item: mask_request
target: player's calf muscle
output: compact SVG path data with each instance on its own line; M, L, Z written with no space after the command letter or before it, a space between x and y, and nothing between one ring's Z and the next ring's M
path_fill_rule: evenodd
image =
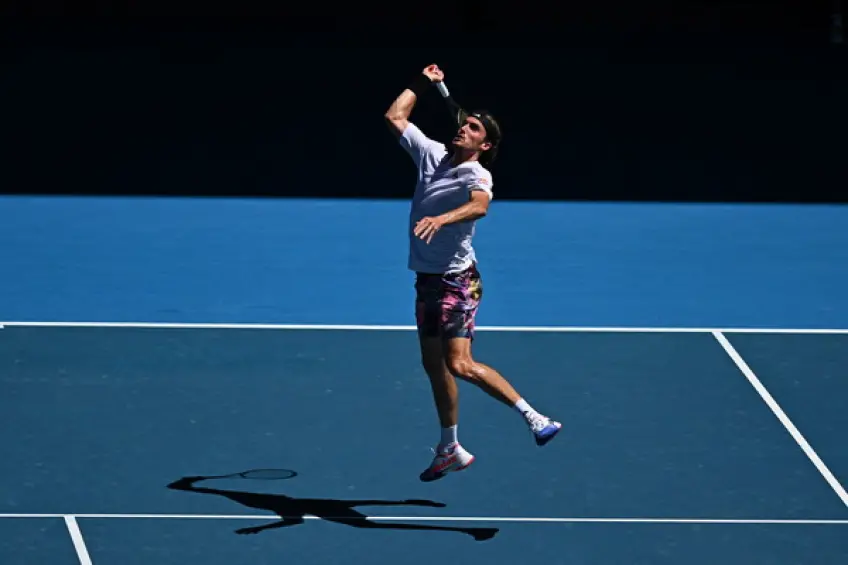
M474 360L469 353L461 350L457 352L450 352L446 360L447 367L455 377L471 383L481 388L492 396L505 403L511 405L520 398L517 392L506 379L493 368Z

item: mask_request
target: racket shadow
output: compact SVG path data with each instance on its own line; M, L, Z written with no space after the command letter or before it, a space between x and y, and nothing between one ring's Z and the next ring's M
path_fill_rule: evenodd
M361 506L408 506L445 507L443 503L426 500L387 500L365 499L353 500L310 498L296 498L285 495L246 492L194 486L209 477L182 477L166 486L171 489L182 491L222 496L249 508L269 511L279 516L281 520L235 530L237 534L256 534L267 530L283 528L303 524L306 516L314 516L323 520L358 528L376 530L398 530L444 532L453 532L468 535L477 541L484 541L492 538L499 532L497 528L472 528L376 521L354 508Z

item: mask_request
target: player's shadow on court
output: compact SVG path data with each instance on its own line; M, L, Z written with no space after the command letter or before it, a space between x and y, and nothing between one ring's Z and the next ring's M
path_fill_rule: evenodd
M298 498L277 494L266 494L198 487L193 484L207 478L199 476L182 478L169 484L170 489L199 493L219 495L248 507L272 512L282 519L262 525L236 529L237 534L255 534L263 531L304 524L307 514L327 521L364 529L383 530L402 530L456 532L466 534L478 541L484 541L492 538L500 531L495 528L468 528L432 525L423 525L399 523L376 522L368 519L366 515L353 508L360 506L410 506L445 507L443 503L426 500L403 500L399 501L379 500L351 500Z

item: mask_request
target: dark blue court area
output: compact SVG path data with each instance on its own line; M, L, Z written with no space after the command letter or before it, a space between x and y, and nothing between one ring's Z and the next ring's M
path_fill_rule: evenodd
M836 565L848 563L848 456L845 451L848 333L669 331L481 331L475 346L476 357L504 372L531 404L563 422L563 432L545 448L537 448L519 416L469 385L461 385L460 440L478 459L468 470L427 485L417 480L438 438L438 424L413 331L382 329L312 329L231 327L48 325L7 324L0 333L0 418L4 449L0 465L0 562L4 565L186 565L362 563L522 563L616 565ZM258 468L292 469L299 475L286 480L214 479L196 482L185 478L220 475Z

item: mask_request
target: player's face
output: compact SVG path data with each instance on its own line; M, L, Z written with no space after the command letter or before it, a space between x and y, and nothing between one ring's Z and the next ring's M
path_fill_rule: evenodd
M491 144L485 140L486 136L485 128L479 120L473 117L468 117L463 125L460 127L452 141L454 147L475 151L484 151L490 148Z

